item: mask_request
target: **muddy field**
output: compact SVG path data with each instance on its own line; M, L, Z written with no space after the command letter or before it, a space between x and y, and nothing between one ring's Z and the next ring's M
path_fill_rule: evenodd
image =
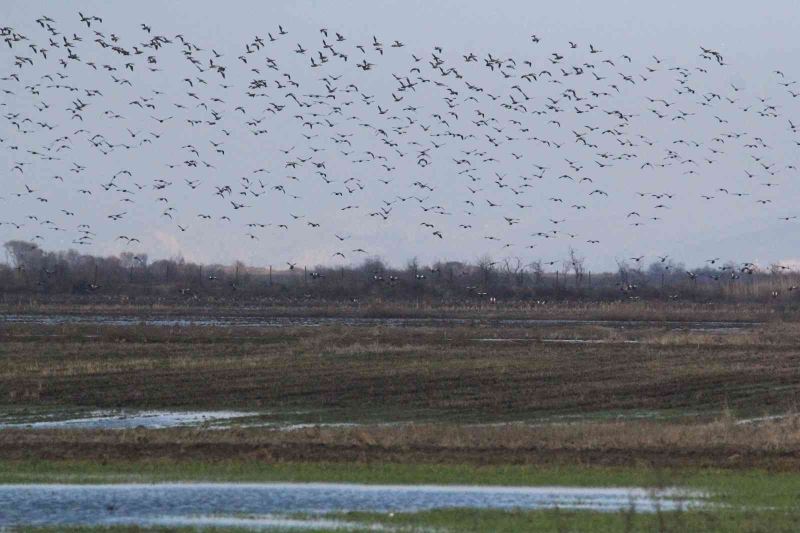
M0 459L160 458L218 460L228 457L282 461L402 461L419 462L635 464L789 468L799 466L794 416L800 389L800 326L790 320L764 320L764 314L738 313L736 323L719 319L737 314L732 311L692 317L692 321L653 322L597 316L594 322L473 319L469 321L340 323L284 326L132 323L20 320L0 322L0 394L4 423L14 425L0 432ZM242 411L249 416L215 429L58 429L24 428L25 423L112 409Z
M670 326L644 327L553 324L497 327L492 325L403 327L380 326L361 327L335 326L277 328L118 326L98 324L4 324L0 330L0 397L6 405L215 409L232 408L289 411L316 411L323 419L338 418L360 419L372 413L387 420L436 420L482 422L512 421L571 415L590 416L620 411L632 415L641 410L680 415L712 413L725 409L752 416L791 409L797 404L800 375L800 328L783 322L726 329Z

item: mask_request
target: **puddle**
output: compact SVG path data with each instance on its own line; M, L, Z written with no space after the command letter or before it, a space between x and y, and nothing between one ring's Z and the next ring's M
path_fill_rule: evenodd
M156 524L172 521L234 520L247 516L271 517L299 513L317 515L355 511L384 513L397 512L414 512L445 508L502 509L577 509L611 512L632 509L638 512L668 511L703 506L706 497L698 492L675 489L536 487L494 487L490 486L378 485L315 483L168 483L158 484L50 485L46 484L0 485L0 526L21 525L69 525Z
M639 344L641 341L633 340L616 340L594 339L541 339L541 342L545 343L566 344Z
M140 427L152 429L187 426L194 426L249 417L257 416L261 413L229 411L192 411L182 412L160 411L116 411L100 410L87 413L79 418L68 418L53 420L38 420L26 422L0 422L0 429L18 428L23 429L128 429Z
M472 341L479 342L534 342L537 340L533 338L478 338L476 339L471 339Z
M347 422L330 422L326 423L279 423L251 424L244 427L267 427L287 432L319 428L343 428L341 429L350 428L384 426L398 426L402 424L398 423L381 423L371 424Z
M183 528L189 527L202 528L238 528L252 530L270 529L291 530L303 530L310 529L315 530L378 531L397 531L397 529L388 527L378 524L366 524L318 518L299 519L268 515L264 516L242 517L208 516L162 517L153 519L137 520L122 519L118 520L109 520L104 524L151 526Z
M471 339L476 342L507 343L520 342L537 342L553 344L639 344L641 341L633 340L617 340L595 339L546 339L524 338L476 338L478 339Z
M794 415L786 414L778 414L776 415L772 415L750 418L737 420L735 425L756 424L762 422L778 420L784 419Z

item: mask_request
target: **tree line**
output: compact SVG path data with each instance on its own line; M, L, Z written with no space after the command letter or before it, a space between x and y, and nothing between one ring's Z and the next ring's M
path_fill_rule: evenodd
M780 264L764 268L751 264L715 263L691 270L666 258L646 265L642 260L618 261L616 272L592 272L585 268L586 260L573 250L561 261L525 261L517 256L495 260L485 255L473 262L441 261L426 266L411 258L403 268L393 267L376 257L367 258L361 264L340 267L291 265L279 267L246 265L239 261L226 265L188 262L181 258L150 260L147 254L124 252L116 256L95 256L74 251L45 251L35 244L22 241L8 241L4 246L7 261L0 265L0 293L5 298L24 295L124 296L130 299L162 299L213 298L350 301L365 300L411 301L432 300L445 302L519 300L549 301L562 300L679 299L697 301L762 301L793 298L800 285L800 273Z

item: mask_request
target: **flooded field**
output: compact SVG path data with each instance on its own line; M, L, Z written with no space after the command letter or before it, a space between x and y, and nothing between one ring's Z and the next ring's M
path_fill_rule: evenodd
M227 520L274 520L304 513L318 518L327 514L355 511L384 513L421 511L448 508L537 510L555 508L611 512L631 509L642 513L692 508L703 506L703 494L674 489L648 490L636 488L504 487L413 485L409 486L318 483L172 483L168 484L43 485L0 485L0 525L107 525L111 524L170 525L214 525Z
M688 515L694 523L683 530L731 530L706 520L718 520L720 494L729 494L723 482L707 483L703 473L687 483L687 474L705 468L792 472L773 494L790 494L800 460L797 451L798 352L800 326L787 321L757 322L758 316L727 314L691 315L698 320L637 320L611 315L524 319L293 317L240 316L234 311L216 316L147 313L104 314L5 314L0 320L0 529L23 524L58 529L71 526L308 530L439 531L541 530L562 511L576 521L564 530L584 531L581 525L604 519L624 530L629 521L644 525L631 530L655 530L663 520L675 526ZM748 488L754 481L744 473L735 486Z

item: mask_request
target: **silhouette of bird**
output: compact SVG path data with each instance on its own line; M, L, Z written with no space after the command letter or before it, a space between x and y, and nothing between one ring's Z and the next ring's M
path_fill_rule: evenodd
M729 82L727 59L715 47L699 46L698 57L671 60L665 51L625 52L567 35L545 50L540 35L520 36L526 51L500 58L493 53L421 44L400 36L358 35L328 25L310 33L281 26L251 38L232 33L200 39L141 21L126 29L122 21L80 12L61 21L42 16L29 26L12 20L4 22L0 103L6 128L0 143L9 177L3 188L4 238L25 237L27 223L41 227L36 241L59 242L61 230L83 246L112 242L141 245L183 234L210 242L220 235L232 243L277 245L285 256L300 243L352 242L352 254L368 254L374 232L386 233L382 251L397 251L399 231L452 248L478 242L496 255L534 246L523 240L536 228L543 247L594 245L598 223L643 245L682 235L651 231L664 223L696 231L685 221L701 212L711 224L794 221L789 184L796 169L775 147L800 146L790 104L797 96L788 69L768 67L763 94ZM75 225L99 219L108 222L90 236ZM648 184L649 193L633 191L628 182L633 177ZM675 196L672 185L682 183L691 194ZM243 217L264 212L262 223Z

